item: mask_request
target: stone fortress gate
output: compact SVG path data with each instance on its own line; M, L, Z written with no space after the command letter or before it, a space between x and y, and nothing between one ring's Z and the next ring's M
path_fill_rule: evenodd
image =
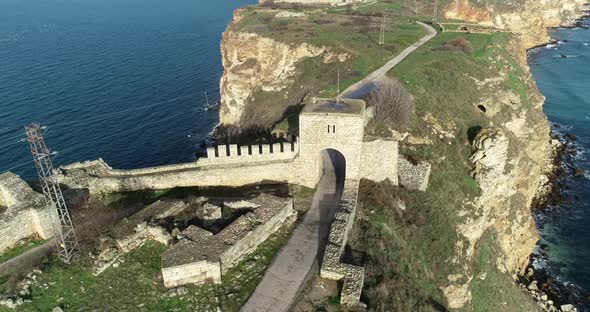
M367 114L364 101L349 99L312 99L304 108L299 117L299 137L293 142L242 146L234 145L221 145L207 149L207 156L195 162L141 169L123 170L113 169L101 160L77 163L59 168L55 175L60 183L74 189L88 189L90 194L130 191L146 189L166 189L178 187L205 186L240 186L271 181L295 184L315 188L321 178L323 167L322 153L328 150L335 150L341 153L345 160L345 179L341 199L332 222L320 273L322 277L344 281L340 303L351 306L359 303L364 277L364 268L342 263L341 259L354 219L357 203L359 180L367 179L379 182L389 179L395 185L401 184L410 189L426 190L431 166L426 163L414 164L398 154L398 141L391 139L380 139L370 140L363 135Z
M177 187L206 186L240 186L268 181L283 182L314 188L318 182L321 174L322 165L321 152L329 148L339 151L346 158L346 178L358 181L363 178L379 182L389 179L395 185L402 184L408 188L424 190L428 180L430 164L412 164L398 155L398 141L391 139L382 139L368 140L364 135L366 112L364 101L360 100L342 99L338 102L325 99L313 99L305 107L299 117L299 135L294 142L240 146L233 144L207 148L207 157L199 159L195 162L129 170L113 169L101 159L63 166L57 169L56 176L59 182L71 188L87 188L91 194L150 189L165 189Z

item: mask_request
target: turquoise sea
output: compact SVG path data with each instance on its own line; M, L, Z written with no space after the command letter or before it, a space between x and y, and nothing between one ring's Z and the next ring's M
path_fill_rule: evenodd
M540 244L548 245L548 253L536 260L535 266L544 268L559 282L578 290L580 299L586 306L581 306L581 311L590 311L588 300L590 293L590 121L590 29L577 28L575 29L558 29L551 32L551 37L560 42L553 45L536 49L529 54L529 64L540 90L547 97L544 109L550 121L557 124L556 132L575 135L575 145L577 153L572 165L576 168L585 168L586 175L575 177L571 175L566 178L566 202L534 214L542 237Z
M217 111L204 111L206 91L212 104L217 101L219 79L223 71L219 46L222 33L230 21L235 8L256 2L256 0L211 1L199 0L51 0L1 0L0 5L0 172L10 170L27 178L35 176L27 144L18 141L24 137L23 125L36 121L47 127L45 135L47 143L55 155L54 162L58 165L101 157L115 168L134 168L193 160L196 148L218 122Z

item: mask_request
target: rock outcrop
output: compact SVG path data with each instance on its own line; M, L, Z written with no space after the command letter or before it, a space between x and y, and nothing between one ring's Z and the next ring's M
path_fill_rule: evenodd
M327 48L314 46L306 43L298 45L292 45L277 41L271 38L263 37L255 33L232 30L231 26L224 32L221 44L221 50L224 72L220 82L220 123L224 125L238 125L247 105L255 101L254 94L258 91L274 92L284 90L292 84L297 73L296 64L305 58L318 56L325 52ZM235 14L234 21L239 19L239 9Z
M509 31L518 34L521 38L520 42L524 47L529 48L548 41L547 28L560 26L564 25L569 26L573 25L580 14L580 7L587 1L583 0L547 0L543 1L533 0L528 0L509 2L508 3L501 1L496 2L489 0L478 2L475 6L472 1L464 0L454 0L445 12L445 17L452 19L461 19L466 21L488 25Z

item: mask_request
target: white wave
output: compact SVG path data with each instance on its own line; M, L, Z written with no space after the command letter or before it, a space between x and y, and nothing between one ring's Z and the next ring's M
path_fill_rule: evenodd
M588 46L590 44L588 43L583 43L584 46Z
M556 47L558 45L556 44L547 44L546 47L547 49L551 49Z

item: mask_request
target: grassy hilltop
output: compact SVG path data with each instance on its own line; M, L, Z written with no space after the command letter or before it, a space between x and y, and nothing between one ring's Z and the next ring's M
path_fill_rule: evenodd
M415 109L409 127L401 129L395 124L370 124L366 130L368 135L389 137L393 131L408 132L408 138L401 143L401 153L413 159L429 161L434 166L428 192L412 191L386 183L379 184L367 181L361 182L359 213L350 243L352 259L368 268L362 300L377 311L443 311L448 308L448 302L441 289L448 285L456 272L471 273L472 281L466 276L457 277L459 282L467 283L472 297L460 311L533 311L538 308L514 281L512 274L520 268L498 269L497 264L503 256L496 230L492 228L484 233L478 241L474 255L457 254L457 245L465 243L456 228L468 218L480 218L483 213L475 204L482 191L469 172L474 168L469 159L472 154L471 142L480 129L494 127L503 128L510 141L508 157L514 160L530 157L518 145L544 142L543 131L528 138L518 136L507 127L517 115L524 119L524 127L544 129L546 120L539 106L541 99L525 64L521 63L523 53L512 34L503 32L475 33L443 32L439 34L387 74L401 82L414 99ZM234 32L249 32L293 45L306 43L329 47L333 51L349 53L352 57L337 66L322 63L319 57L309 58L298 64L298 74L291 88L304 87L309 96L335 96L337 69L344 73L341 83L341 90L362 78L425 34L425 30L414 21L431 22L432 5L419 2L406 1L402 12L402 1L379 1L372 5L353 8L250 7L242 11L242 17L228 29ZM273 123L258 124L261 128L289 127L288 117L279 122L288 103L276 102L278 94L260 91L246 109L252 111L263 110L275 119ZM529 220L526 203L530 193L523 193L511 200L515 208L508 214ZM330 311L339 310L332 297L327 297L325 303L311 295L311 290L304 295L313 307ZM379 27L383 13L387 16L387 31L384 45L378 45ZM278 10L305 13L305 18L274 18ZM439 17L439 21L461 24L459 20L444 20ZM530 156L536 165L543 161L536 156ZM507 173L514 169L507 165Z

